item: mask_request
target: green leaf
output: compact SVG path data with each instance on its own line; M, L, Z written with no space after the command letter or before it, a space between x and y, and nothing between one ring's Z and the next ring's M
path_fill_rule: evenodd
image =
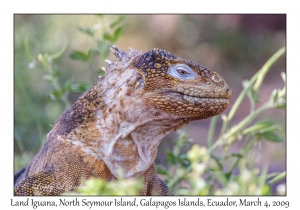
M250 86L249 93L248 91L247 95L251 101L252 102L256 103L260 101L259 92L254 90L252 86L251 87L250 82L249 80L244 80L246 81L242 81L242 84L244 88L248 88Z
M260 102L260 95L258 91L254 91L254 90L255 89L251 88L250 92L249 92L253 101L256 103Z
M276 177L279 173L280 172L275 172L271 173L267 174L266 180L267 179L268 179ZM268 184L269 184L269 183L268 182Z
M70 91L71 90L72 82L73 84L73 79L70 79L66 81L62 89L62 93L65 94L65 93Z
M54 90L50 93L50 97L54 100L55 100L63 95L63 93L59 90Z
M166 154L166 161L170 164L175 165L176 163L176 158L173 153L172 153L169 151L167 151Z
M286 99L282 97L283 98L278 98L276 102L276 104L275 102L273 106L274 108L278 108L285 109L286 107Z
M244 135L250 132L257 132L261 130L262 129L264 129L270 127L274 124L274 122L270 120L262 120L264 121L260 121L258 122L254 125L243 130L242 133Z
M125 32L124 27L119 27L119 29L118 27L114 33L113 42L116 42L124 33Z
M33 62L33 58L30 51L28 37L26 36L24 40L25 52L26 55L29 62L32 63Z
M237 153L232 153L231 155L232 157L243 158L245 156L243 154Z
M48 60L49 56L48 52L47 54L46 52L42 57L42 62L45 68L48 68L50 63L50 60Z
M167 175L167 171L163 166L159 165L156 166L156 171L158 174Z
M181 195L185 195L186 196L191 194L191 190L183 187L178 187L171 193L174 193L175 196Z
M200 196L207 196L209 192L209 189L210 188L206 187L205 188L199 191L197 195Z
M74 51L70 54L70 58L74 60L77 60L87 62L89 60L89 56L84 53L85 52L78 51Z
M86 28L79 27L78 29L83 32L84 32L89 35L92 36L94 36L95 31L93 29L89 28L86 27Z
M66 42L62 48L61 47L61 51L60 49L57 53L50 55L49 54L49 58L53 60L58 58L61 57L66 50L69 44L69 41L66 41Z
M213 175L222 185L222 186L226 186L227 184L227 178L225 174L220 170L208 170L207 172Z
M180 154L177 159L177 161L181 164L183 168L186 168L190 166L191 164L190 160L187 158L187 154Z
M187 134L185 130L179 130L175 132L178 133L178 139L179 140L175 141L175 145L176 144L180 145L180 147L186 145L187 142L188 144L187 138Z
M211 157L214 159L218 166L220 170L223 170L223 166L220 161L221 158L214 156L216 155L211 154Z
M98 69L97 72L99 76L104 76L105 74L105 73L102 69Z
M270 186L266 185L265 185L262 190L262 195L270 195Z
M72 92L78 93L82 93L89 89L91 86L91 84L89 83L84 82L80 82L76 84L72 84L70 90Z
M53 78L56 78L60 76L61 75L61 71L57 69L54 69L52 75Z
M90 59L92 55L99 55L100 53L100 51L99 50L95 48L91 48L88 52L88 56Z
M259 121L255 124L258 125L263 125L264 127L268 127L274 124L274 121L270 120L263 120Z
M283 142L284 140L278 135L274 132L272 131L269 131L259 134L260 136L261 137L267 140L269 140L273 142Z
M99 50L102 57L105 58L107 57L109 53L109 48L110 46L106 41L102 40L97 40L97 46Z
M107 41L113 42L114 38L113 36L106 32L105 31L103 38L104 36L104 39L109 40Z
M110 24L109 27L112 29L121 22L124 18L123 16L120 16Z
M267 174L268 172L268 167L264 167L261 173L261 174L258 179L258 185L262 190L264 186L265 186Z
M224 174L224 175L228 182L230 180L232 173L231 171L228 172Z
M111 43L113 43L117 41L124 33L125 32L124 27L120 27L118 28L114 31L113 35L110 34L106 32L105 34L104 32L104 39L108 40Z
M180 160L187 160L188 158L187 159L187 154L180 154L179 157Z
M281 104L277 104L275 107L275 108L286 109L286 103L279 103Z
M273 184L285 178L286 176L286 172L285 171L279 174L271 180L267 183L269 184Z
M43 79L47 82L52 83L53 79L52 75L47 75L49 74L45 75L44 74Z

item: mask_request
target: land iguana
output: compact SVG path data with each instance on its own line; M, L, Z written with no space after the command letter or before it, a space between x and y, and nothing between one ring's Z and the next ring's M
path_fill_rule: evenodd
M221 113L227 108L232 92L222 77L215 72L203 66L188 60L183 59L163 50L156 48L145 53L139 52L130 48L128 55L116 46L112 46L111 50L117 59L116 63L107 60L109 67L106 71L106 75L100 78L91 88L81 95L77 101L63 114L58 118L47 136L47 140L42 148L26 168L15 175L15 195L57 195L75 190L85 180L92 177L100 178L108 181L118 179L118 172L121 168L124 178L137 177L142 177L145 183L140 195L166 195L170 193L168 187L157 175L154 161L157 153L157 149L161 139L169 133L179 129L192 121L208 118Z

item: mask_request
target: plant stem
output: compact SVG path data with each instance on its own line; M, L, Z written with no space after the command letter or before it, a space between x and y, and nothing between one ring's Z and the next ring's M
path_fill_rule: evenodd
M249 137L250 139L250 135L247 135L246 139L242 148L241 151L242 154L246 154L250 149L251 148L252 148L255 142L255 140L252 141L250 146L247 148ZM239 162L240 160L240 158L238 157L236 157L230 168L227 173L232 173L233 170Z
M19 133L18 130L15 129L14 134L14 138L18 141L16 141L21 152L22 155L25 151L25 147L22 141Z
M229 138L230 136L234 135L241 129L249 123L257 116L263 111L269 108L271 103L267 102L259 108L249 115L236 126L235 126L228 132L224 135L225 139ZM190 165L183 173L177 176L172 180L168 183L168 185L170 189L179 181L191 171L192 167ZM221 145L222 145L222 139L218 139L208 150L209 155L210 154L217 148ZM200 158L199 163L201 160Z
M221 117L223 121L221 131L219 137L219 139L221 139L225 132L227 127L228 120L226 116L224 115L221 116Z
M254 90L257 91L261 84L266 74L270 69L273 64L283 55L285 51L285 47L283 47L274 54L263 66L250 80L247 86L243 90L240 94L233 106L229 114L228 114L226 126L224 129L226 129L229 121L231 120L237 111L243 100L248 92L252 87L254 84L255 82L255 85Z
M60 98L63 102L65 106L65 108L69 108L71 105L65 94L64 94L60 96ZM58 83L57 78L53 78L52 83L52 84L56 90L60 91L62 90L59 84ZM50 66L47 68L49 73L51 74L49 75L53 75L53 71L51 66ZM50 63L49 65L51 65Z
M213 138L216 125L217 120L217 116L215 116L211 118L209 129L208 136L208 141L207 139L208 143L208 147L211 147Z
M168 187L172 190L172 189L177 182L179 181L191 171L192 167L191 164L183 173L177 176L168 183Z
M227 157L229 150L229 145L225 145L224 151L225 149L222 159L220 161L221 165L223 165L224 161Z
M42 142L44 133L43 129L41 125L42 125L41 121L39 117L36 113L36 109L30 98L27 93L26 89L23 85L22 79L20 79L19 74L20 73L16 72L15 77L16 83L20 90L26 102L27 103L32 116L35 122L37 127L40 140L40 147L42 146Z
M100 40L104 40L105 23L104 18L104 14L101 19L101 24L102 28L101 26L101 31ZM105 58L104 59L104 54L105 48L104 50L104 46L103 44L99 47L101 47L101 52L102 52L100 56L101 58L101 66L104 66L104 62Z
M226 134L225 133L223 139L228 139L230 137L234 135L243 128L247 125L257 116L262 112L269 108L270 108L270 103L269 101L257 109L252 113L250 114L245 118L237 125L232 127Z
M168 187L171 189L173 188L175 184L179 181L185 176L192 170L192 166L190 165L191 166L187 167L183 173L177 176L168 183ZM208 149L208 153L211 154L217 147L221 145L221 143L219 140L217 141ZM200 157L199 163L202 159Z
M89 65L89 66L93 73L98 77L98 75L94 66L92 62L90 60Z
M279 50L266 62L258 73L259 73L257 78L256 82L253 87L254 91L258 91L258 90L262 83L267 73L271 67L285 52L285 47L284 47Z
M30 64L31 63L34 61L34 60L31 54L28 42L28 37L26 36L24 40L25 53Z

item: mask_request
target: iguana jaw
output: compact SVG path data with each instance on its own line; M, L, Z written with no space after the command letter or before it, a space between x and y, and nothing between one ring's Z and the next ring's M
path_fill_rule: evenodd
M229 99L231 96L231 91L228 87L224 86L224 88L215 88L217 92L211 91L204 91L206 87L203 88L198 91L195 87L191 90L182 88L159 90L153 92L147 96L147 102L152 104L156 109L161 110L170 114L187 118L191 117L194 119L202 119L214 116L221 113L228 107L229 103Z

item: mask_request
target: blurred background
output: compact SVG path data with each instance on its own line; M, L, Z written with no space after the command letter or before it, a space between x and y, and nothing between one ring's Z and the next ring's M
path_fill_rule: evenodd
M223 114L227 114L237 97L243 89L242 81L251 78L274 53L286 45L286 15L239 15L123 15L122 24L125 30L115 44L126 51L131 47L137 50L147 51L156 48L163 49L182 58L188 59L212 69L222 75L231 88L233 93L230 106ZM14 22L15 29L14 44L14 136L15 170L27 165L46 140L46 136L57 118L65 111L65 105L59 100L54 100L49 95L53 87L43 79L44 72L29 65L24 46L25 37L27 37L31 53L36 60L39 55L57 53L68 40L69 44L64 54L54 62L53 66L61 72L58 82L63 82L69 79L79 82L94 83L97 77L88 64L79 60L70 59L70 55L75 50L86 52L95 45L95 41L77 28L86 27L97 29L109 24L120 16L112 15L106 15L100 18L96 15L14 15ZM276 171L284 171L286 167L286 154L285 143L275 143L267 141L262 141L251 154L258 167L269 166L269 172ZM269 99L271 91L276 88L282 88L284 84L279 73L286 71L285 57L278 60L268 73L260 91L261 102L257 104L258 106ZM207 138L210 119L192 122L183 129L194 142L203 146L207 146ZM165 156L165 151L171 149L177 138L177 133L172 133L165 137L160 145L156 161L157 164L166 165ZM257 120L269 119L286 128L286 114L284 109L272 109L259 116ZM232 126L250 112L250 102L246 99L233 120ZM218 116L214 139L218 138L223 120ZM105 65L96 56L93 60L93 65L98 68ZM67 95L69 101L74 102L80 94L76 93L71 93ZM107 59L115 60L110 52Z

